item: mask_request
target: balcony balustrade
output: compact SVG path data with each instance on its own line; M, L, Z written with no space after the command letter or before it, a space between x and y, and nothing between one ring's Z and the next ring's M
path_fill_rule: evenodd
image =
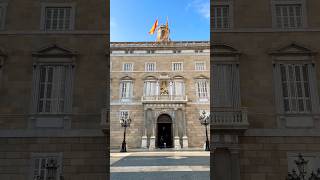
M249 125L249 123L247 117L247 108L233 109L235 108L222 108L218 107L220 108L213 108L213 110L211 112L211 125L212 125L214 129L222 129L220 130L229 129L247 129Z

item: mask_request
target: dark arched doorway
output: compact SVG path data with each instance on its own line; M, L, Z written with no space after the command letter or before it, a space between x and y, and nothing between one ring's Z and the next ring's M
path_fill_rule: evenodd
M157 129L156 146L158 148L172 148L173 144L172 124L172 120L170 116L166 114L163 114L159 116L157 120Z

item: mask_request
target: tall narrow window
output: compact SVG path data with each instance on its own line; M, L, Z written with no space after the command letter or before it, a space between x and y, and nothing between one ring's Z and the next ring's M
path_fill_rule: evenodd
M300 4L283 4L281 5L277 5L275 6L276 18L276 22L277 28L301 28L302 26L302 19L303 21L302 14L302 5Z
M198 79L196 83L197 96L200 102L201 101L208 101L209 99L209 81L206 79Z
M283 96L284 111L288 113L307 113L311 112L311 103L309 85L308 69L308 65L304 64L280 64L281 80Z
M212 102L214 106L219 107L238 108L240 105L240 98L239 77L239 70L237 64L214 64L213 67L213 98L213 102Z
M230 28L230 18L229 5L215 5L213 8L213 28L216 29L225 29Z
M70 7L46 7L45 10L45 22L44 20L45 26L45 30L50 31L60 31L71 30L72 14L72 8Z
M181 62L173 62L172 65L172 71L182 71L183 69L183 63Z
M157 82L155 81L145 81L144 86L144 96L153 96L157 95Z
M174 89L172 90L174 90L173 94L176 96L183 96L185 91L184 86L184 82L181 80L175 80L173 86L174 84Z
M133 64L131 63L124 63L123 66L123 71L133 71Z
M149 62L145 64L145 71L150 72L157 70L156 69L156 64L154 62L150 63Z
M132 98L133 92L133 84L132 80L122 80L122 82L120 84L120 98L123 100L128 100Z
M40 74L39 89L38 108L38 112L41 113L60 113L64 112L65 93L66 77L66 67L64 66L60 66L42 65L40 68Z

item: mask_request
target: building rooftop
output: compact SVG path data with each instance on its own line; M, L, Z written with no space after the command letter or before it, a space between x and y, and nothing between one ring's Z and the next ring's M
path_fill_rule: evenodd
M188 48L197 49L209 49L210 47L210 41L171 41L169 42L122 42L111 42L110 46L111 50L116 50L133 49L131 50L138 49L190 49Z

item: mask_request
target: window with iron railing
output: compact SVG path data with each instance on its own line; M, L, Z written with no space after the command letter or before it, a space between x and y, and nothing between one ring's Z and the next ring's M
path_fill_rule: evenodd
M45 10L45 22L44 20L45 25L44 26L46 31L62 31L71 30L72 28L72 18L72 8L70 7L46 7Z
M214 5L213 8L213 28L216 29L226 29L230 28L231 25L229 24L231 23L230 18L231 18L230 14L229 5Z
M302 26L303 17L302 16L302 5L300 4L280 4L282 5L277 5L275 6L276 16L276 20L277 28L285 28L283 29L292 28L301 28Z
M131 63L124 63L123 66L123 71L133 71L133 64Z
M149 63L149 62L145 64L145 71L150 72L152 72L156 70L156 64L152 62L153 63Z

